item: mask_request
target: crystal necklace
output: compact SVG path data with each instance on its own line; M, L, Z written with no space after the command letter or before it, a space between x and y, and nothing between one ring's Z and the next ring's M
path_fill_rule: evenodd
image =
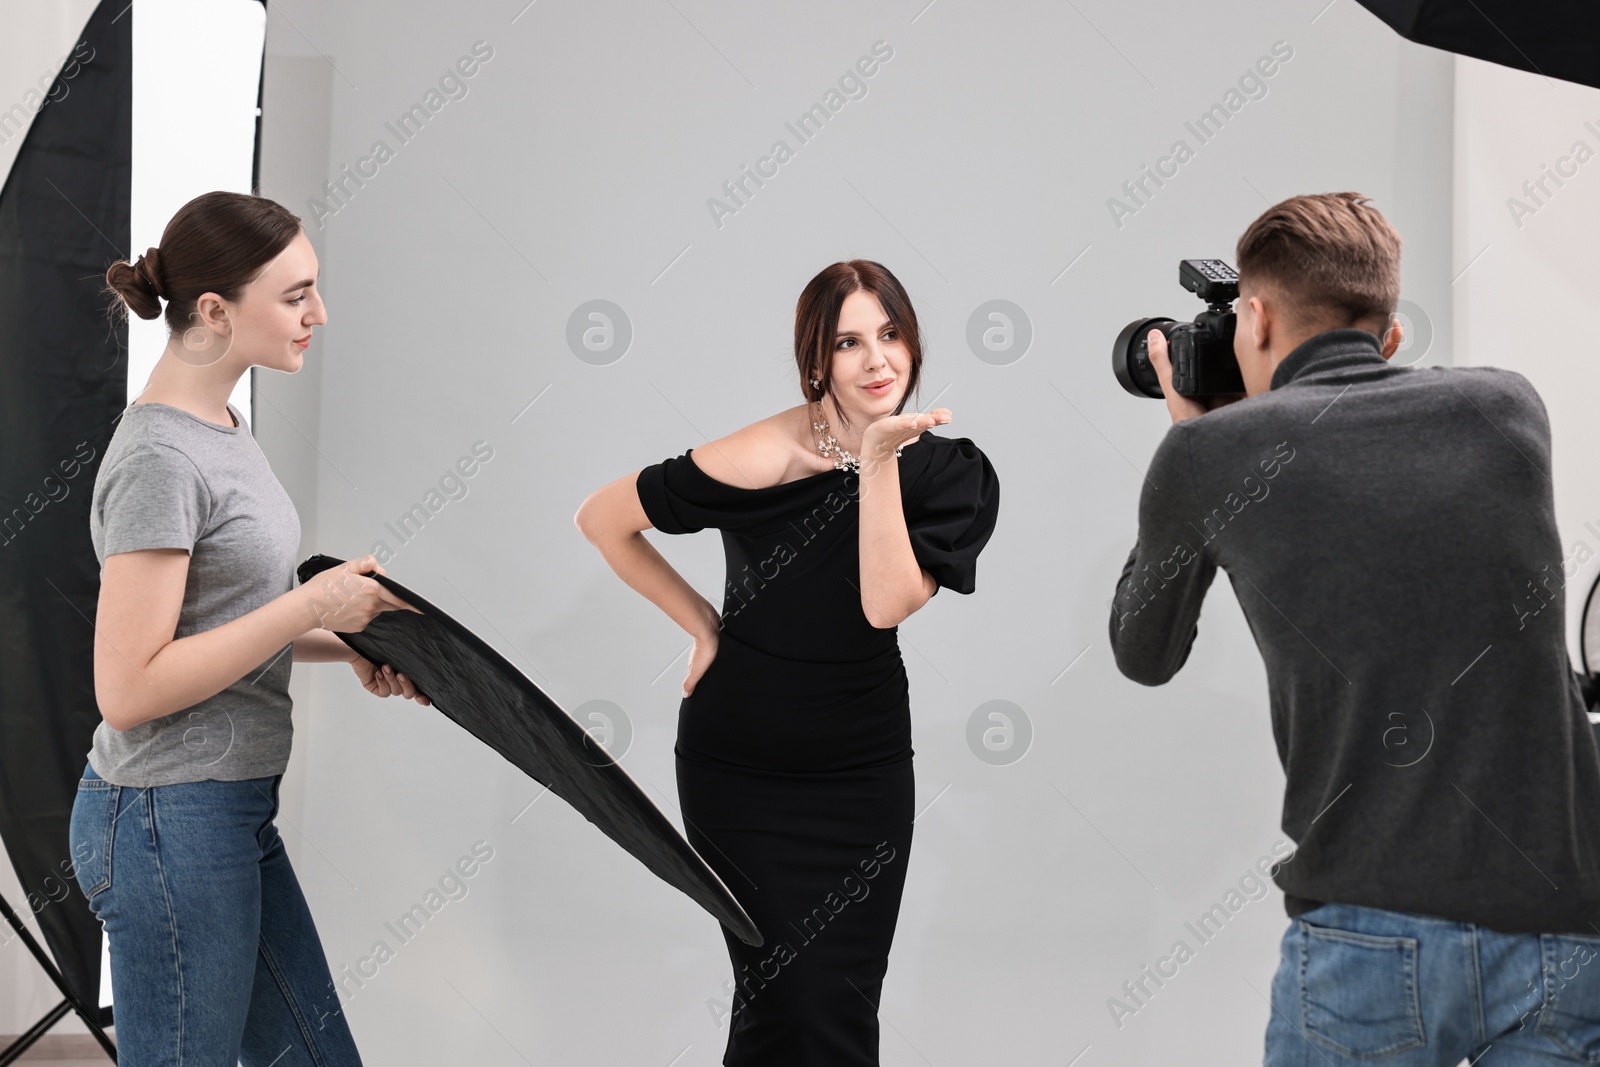
M837 439L831 434L821 402L819 400L816 404L816 415L812 423L813 429L817 431L820 437L817 447L820 455L825 458L834 456L834 468L840 470L860 471L859 459L841 446ZM896 447L895 454L898 459L902 454L903 445Z

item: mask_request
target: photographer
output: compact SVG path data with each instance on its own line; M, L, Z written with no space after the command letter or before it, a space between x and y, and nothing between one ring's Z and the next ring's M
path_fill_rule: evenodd
M1142 685L1163 685L1182 667L1195 640L1201 604L1219 566L1226 570L1267 668L1272 727L1287 780L1281 825L1298 849L1275 873L1290 919L1272 992L1265 1061L1268 1065L1456 1064L1464 1058L1491 1065L1600 1061L1600 756L1567 655L1561 591L1546 611L1528 612L1529 586L1561 554L1553 508L1550 428L1541 399L1523 376L1493 367L1409 368L1388 365L1402 338L1393 317L1400 286L1400 237L1358 193L1292 197L1263 213L1237 242L1239 304L1233 343L1246 397L1204 401L1175 392L1165 336L1150 330L1149 350L1173 424L1154 454L1140 503L1138 540L1117 586L1109 632L1119 670Z

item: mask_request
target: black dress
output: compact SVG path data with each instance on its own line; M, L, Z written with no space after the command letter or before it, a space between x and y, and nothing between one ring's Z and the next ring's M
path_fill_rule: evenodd
M862 610L859 589L859 474L835 469L759 490L730 486L704 473L687 453L641 470L636 489L651 524L662 533L691 533L711 526L722 531L728 570L717 655L680 709L675 765L686 836L745 906L767 942L750 948L725 931L735 981L725 1065L865 1067L878 1064L878 1003L909 859L914 799L908 684L894 629L874 629ZM993 467L974 443L926 432L898 459L903 510L915 559L946 589L973 592L977 557L994 529L1000 488Z

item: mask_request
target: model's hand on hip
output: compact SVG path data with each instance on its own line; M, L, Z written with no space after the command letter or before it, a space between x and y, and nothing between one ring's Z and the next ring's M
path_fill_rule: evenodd
M682 689L682 695L686 697L690 696L716 656L719 643L719 629L711 628L696 635L690 653L688 670Z

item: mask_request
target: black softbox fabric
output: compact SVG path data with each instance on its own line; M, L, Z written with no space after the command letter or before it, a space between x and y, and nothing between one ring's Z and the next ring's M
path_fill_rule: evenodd
M100 930L71 874L68 832L71 808L98 716L91 656L100 571L89 539L89 506L95 473L126 400L126 327L112 325L104 313L103 274L111 261L125 256L130 236L131 18L118 18L128 0L107 0L91 15L77 51L36 116L0 195L0 833L28 902L12 902L19 912L35 915L54 958L80 1005L99 1004Z
M1593 0L1545 0L1536 4L1520 0L1360 0L1363 6L1409 40L1463 55L1584 85L1600 87L1600 6Z
M628 774L584 729L523 673L465 626L387 575L373 575L379 583L422 612L387 611L376 616L362 632L337 635L370 662L391 665L428 696L434 707L566 802L668 884L682 891L747 944L762 945L762 935L728 888ZM316 554L299 565L298 576L302 583L346 561Z

